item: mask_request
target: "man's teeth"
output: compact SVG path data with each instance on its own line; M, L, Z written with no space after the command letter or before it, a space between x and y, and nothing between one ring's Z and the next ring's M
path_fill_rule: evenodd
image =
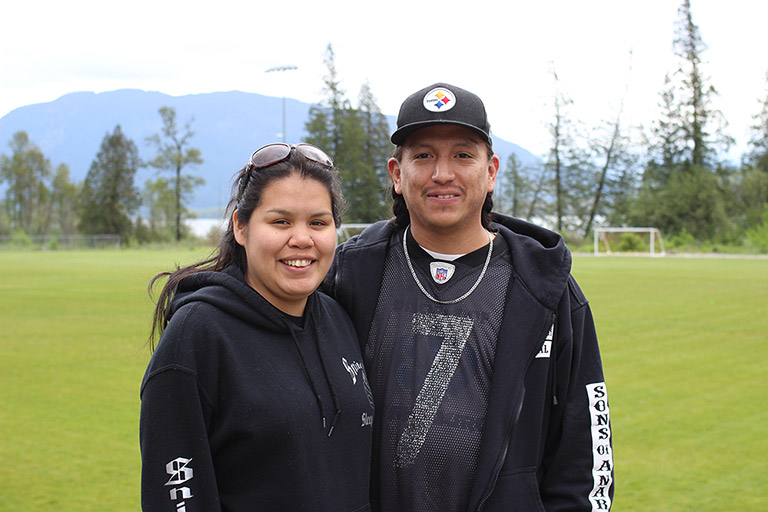
M294 267L304 267L309 266L312 262L312 260L284 260L284 264Z
M453 195L438 195L435 197L442 198L449 198L456 197Z

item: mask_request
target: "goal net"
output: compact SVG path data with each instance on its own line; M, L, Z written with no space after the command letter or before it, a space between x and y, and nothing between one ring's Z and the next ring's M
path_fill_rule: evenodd
M653 257L664 256L666 253L661 232L658 228L646 227L600 227L594 229L594 255L614 254L615 252L648 254Z

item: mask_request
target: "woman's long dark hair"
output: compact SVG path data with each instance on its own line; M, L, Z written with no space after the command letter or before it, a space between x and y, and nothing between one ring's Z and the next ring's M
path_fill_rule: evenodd
M340 226L344 203L339 176L335 168L329 168L307 159L296 150L292 150L287 159L264 168L250 171L245 166L235 174L230 200L225 211L227 222L227 228L220 238L218 246L209 258L184 267L177 266L175 270L162 272L152 278L148 286L150 295L158 280L168 277L158 297L154 312L151 332L149 338L150 350L154 351L155 345L168 323L168 308L174 298L178 285L184 278L202 271L221 271L233 264L238 266L244 274L247 270L247 260L245 250L235 239L232 214L236 209L239 224L247 224L253 212L261 202L263 190L272 182L295 174L303 178L316 180L325 186L330 194L333 218L336 228ZM240 185L250 172L246 187L240 195Z
M395 192L394 184L390 184L389 188L393 203L392 208L394 216L392 220L399 228L403 229L410 224L410 215L404 199L402 195ZM486 196L482 209L481 216L481 222L483 227L487 230L493 231L490 225L492 220L493 200L492 194L490 191ZM401 161L403 150L402 146L397 146L394 151L393 156L399 163ZM492 146L486 143L487 149L487 155L490 160L494 154Z

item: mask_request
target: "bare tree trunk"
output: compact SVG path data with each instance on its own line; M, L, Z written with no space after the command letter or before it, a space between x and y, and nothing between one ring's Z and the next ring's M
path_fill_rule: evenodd
M178 243L181 239L181 226L180 228L181 220L181 165L177 165L176 172L176 240Z

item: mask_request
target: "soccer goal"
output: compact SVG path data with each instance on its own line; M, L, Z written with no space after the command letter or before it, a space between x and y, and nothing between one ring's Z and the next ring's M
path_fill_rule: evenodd
M594 255L612 254L611 243L613 242L617 247L620 243L613 234L620 233L632 233L642 236L647 233L649 255L653 257L664 256L666 253L661 232L658 228L646 227L600 227L594 229ZM600 251L601 241L605 251ZM645 253L645 248L641 252Z
M366 228L373 224L369 223L349 223L347 224L342 224L337 230L337 242L341 243L345 241L353 235L358 234Z

